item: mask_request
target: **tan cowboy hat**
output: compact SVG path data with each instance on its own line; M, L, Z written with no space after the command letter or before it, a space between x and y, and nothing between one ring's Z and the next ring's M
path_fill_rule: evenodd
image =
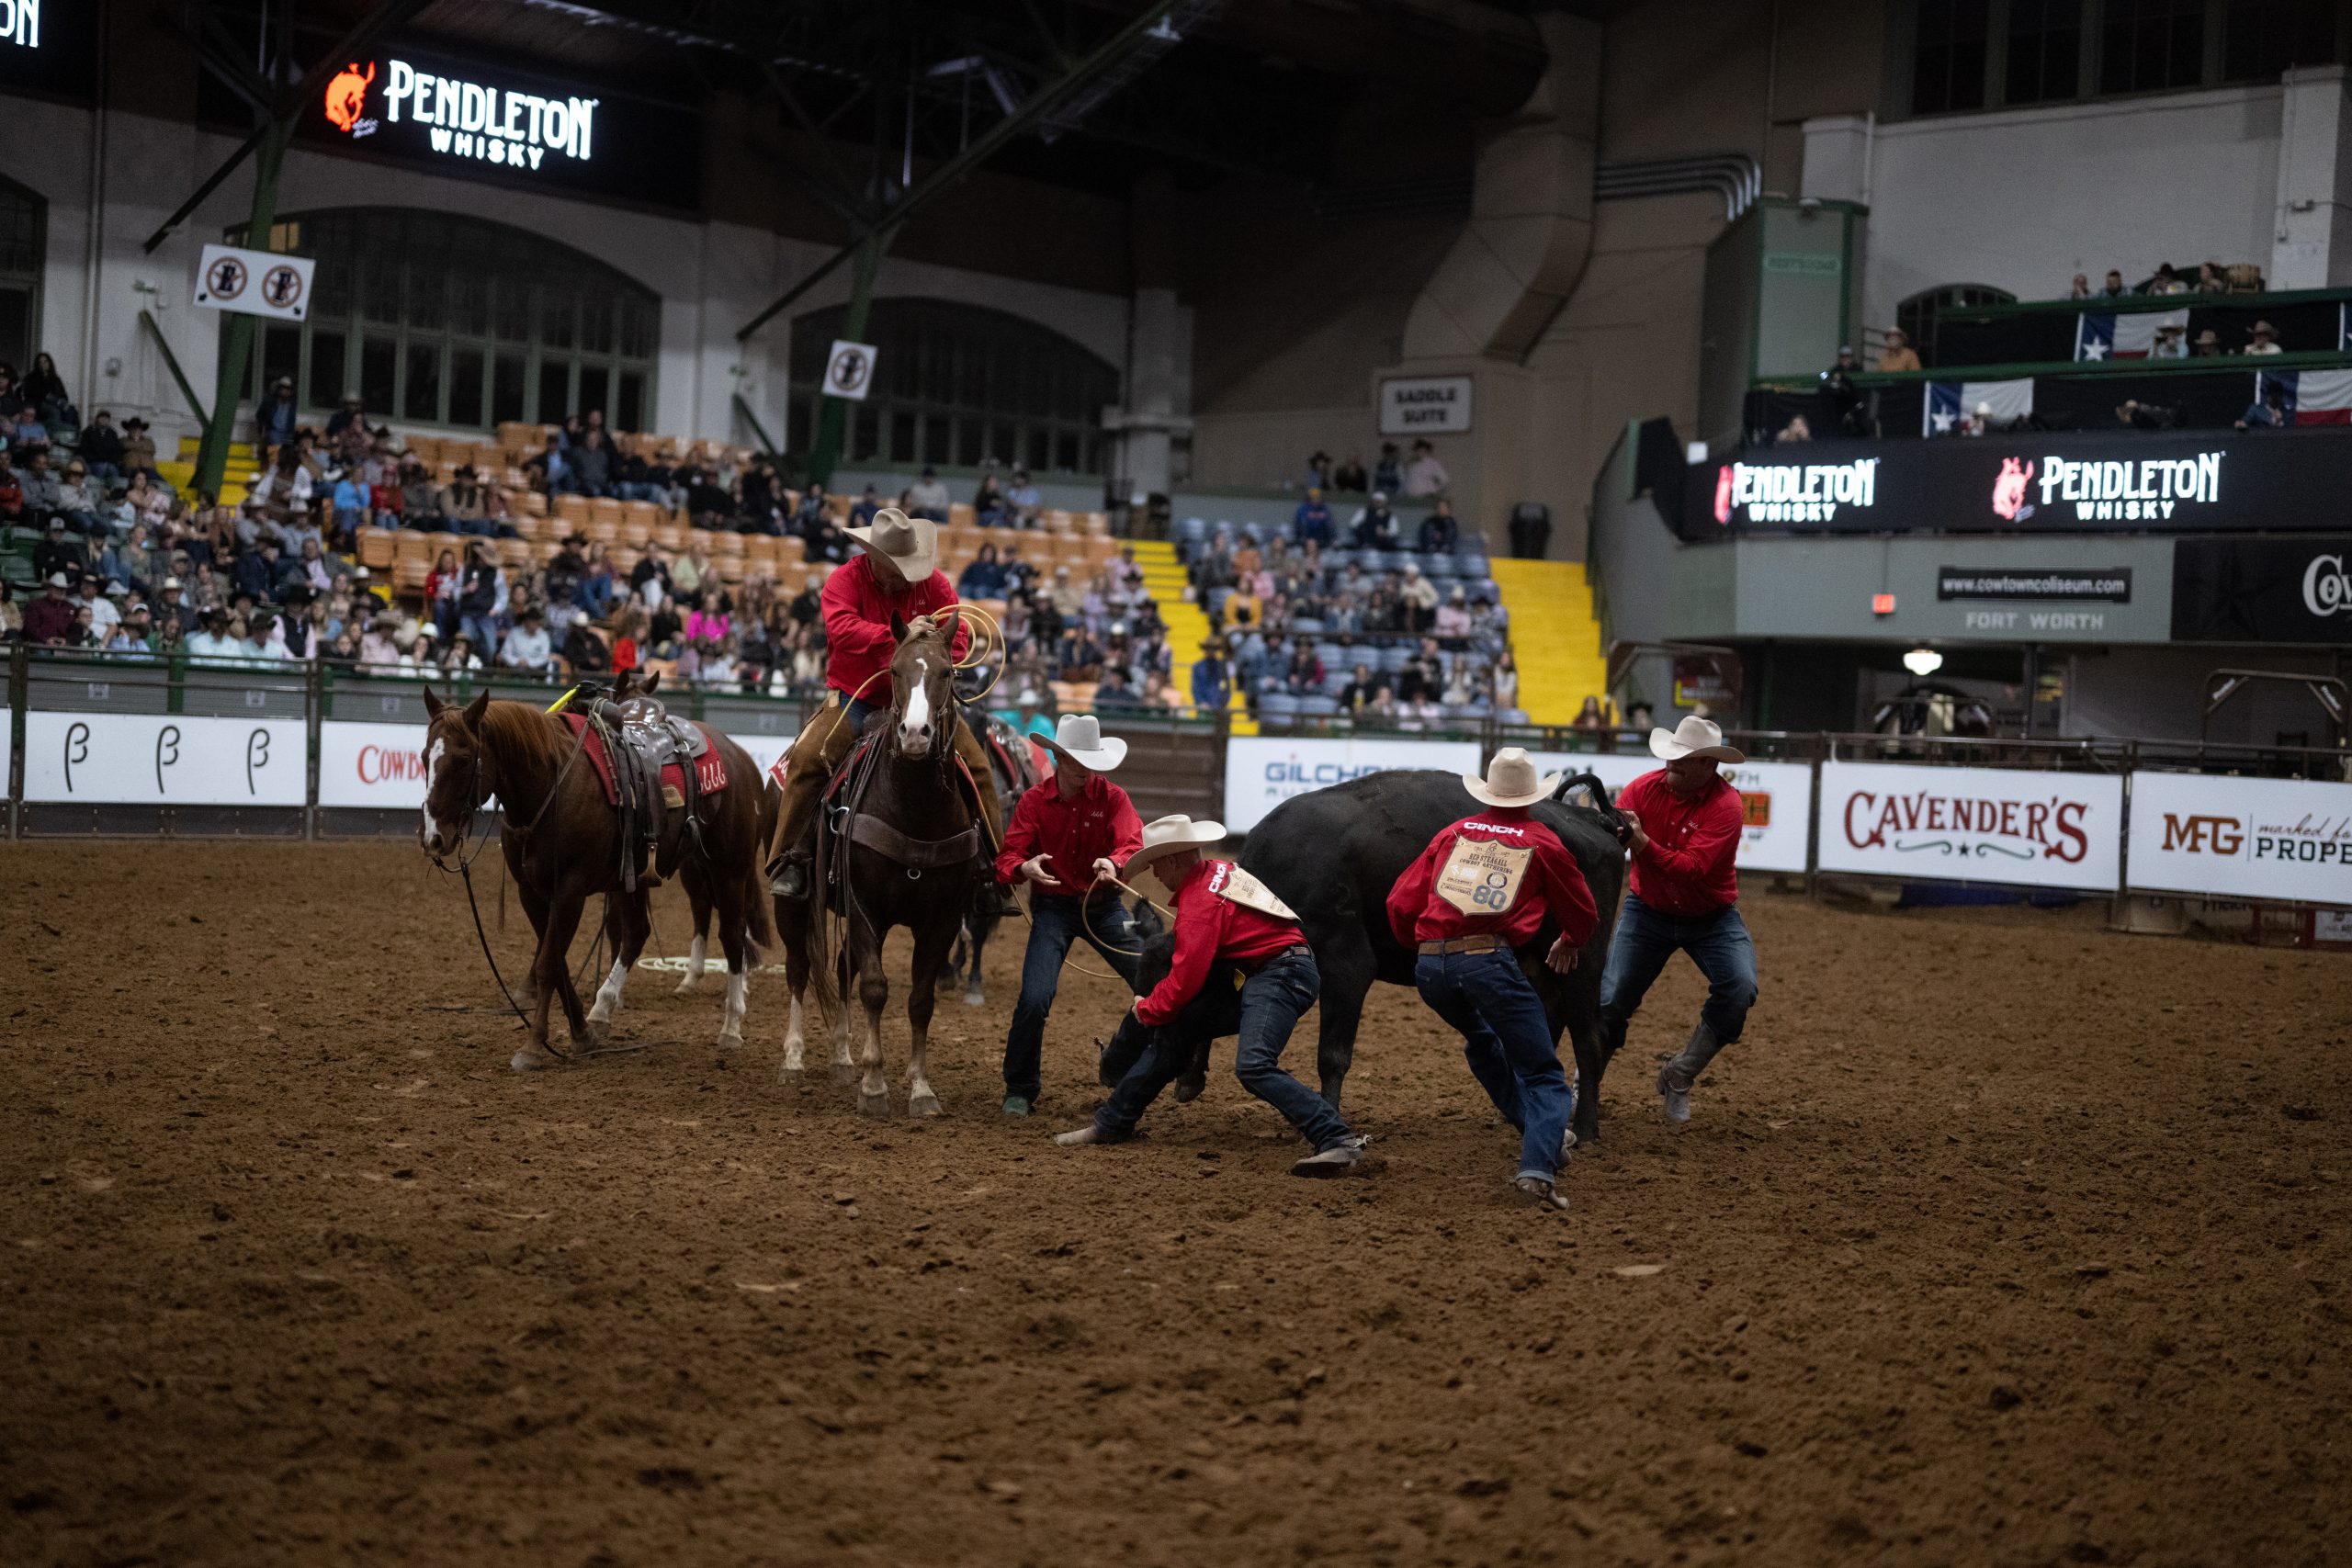
M1131 874L1164 855L1182 850L1220 843L1227 836L1224 824L1212 820L1196 821L1181 813L1157 818L1143 829L1141 845L1128 860L1127 868Z
M1739 763L1746 760L1743 752L1724 742L1720 726L1694 715L1682 719L1673 732L1656 728L1651 733L1648 745L1654 756L1669 762L1693 754L1709 757L1728 763Z
M909 581L919 582L928 580L937 566L937 525L926 519L910 519L899 507L879 508L867 527L849 527L842 530L874 552L888 558Z
M1563 774L1555 773L1539 776L1534 764L1524 749L1510 747L1499 750L1490 761L1485 779L1474 774L1462 775L1463 785L1473 796L1486 805L1501 807L1525 807L1548 796L1557 786Z
M1107 772L1117 768L1126 754L1127 743L1122 739L1102 735L1098 717L1092 715L1070 714L1059 717L1054 737L1046 742L1051 749L1094 772Z

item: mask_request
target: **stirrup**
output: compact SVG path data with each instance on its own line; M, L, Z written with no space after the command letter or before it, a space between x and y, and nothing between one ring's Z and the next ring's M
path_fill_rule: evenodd
M806 897L808 891L808 865L797 856L787 856L777 869L771 882L771 894L775 897L794 899Z

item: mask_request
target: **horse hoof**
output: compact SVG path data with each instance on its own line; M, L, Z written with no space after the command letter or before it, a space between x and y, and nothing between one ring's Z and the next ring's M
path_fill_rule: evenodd
M527 1044L515 1052L510 1061L510 1067L516 1072L526 1072L548 1068L555 1065L555 1060L551 1055L537 1045Z
M684 979L674 987L673 994L680 996L688 995L697 990L698 981L691 976Z
M935 1117L943 1114L943 1108L935 1094L927 1092L919 1096L911 1097L908 1103L908 1114L917 1117Z
M861 1114L880 1118L888 1118L891 1113L889 1095L887 1091L876 1093L859 1093L858 1109Z
M966 1005L975 1007L986 1006L984 993L977 987L967 991L963 998Z
M742 1035L739 1032L722 1032L718 1038L718 1046L722 1049L741 1048L744 1043Z
M856 1080L861 1075L856 1066L850 1062L837 1062L832 1065L832 1076L837 1082L846 1084Z
M576 1043L579 1048L591 1051L603 1049L609 1041L611 1034L610 1023L605 1021L590 1020Z

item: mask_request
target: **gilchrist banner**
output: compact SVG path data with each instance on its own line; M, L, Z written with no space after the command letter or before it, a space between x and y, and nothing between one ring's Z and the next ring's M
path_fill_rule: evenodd
M1228 742L1226 759L1224 823L1237 834L1245 832L1284 800L1370 773L1391 770L1434 769L1462 775L1477 773L1481 750L1476 741L1441 741L1387 738L1286 739L1236 737ZM1465 817L1476 807L1465 792Z
M2123 781L2117 775L2010 770L1829 761L1820 771L1818 868L1825 872L2105 891L2118 888L2123 822Z
M2352 784L2141 772L2132 775L2128 882L2135 889L2240 898L2352 907Z
M1745 451L1694 467L1684 487L1680 536L1693 541L1747 533L2008 533L2303 531L2342 528L2341 495L2352 494L2352 439L2327 431L2245 433L2219 430L2097 434L2014 434L1950 441L1813 441Z
M1812 814L1813 772L1811 764L1751 761L1723 770L1743 800L1744 830L1736 856L1736 868L1761 871L1806 871ZM1645 750L1614 753L1537 752L1531 754L1540 772L1593 773L1615 794L1634 779L1664 765Z

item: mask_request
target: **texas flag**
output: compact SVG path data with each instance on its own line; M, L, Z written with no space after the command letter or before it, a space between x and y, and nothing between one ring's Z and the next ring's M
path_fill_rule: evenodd
M2256 403L2262 403L2270 389L2281 391L2283 405L2292 423L2298 425L2352 424L2352 370L2265 372L2256 373Z
M1922 436L1951 435L1958 433L1962 421L1972 416L1980 405L1988 407L1988 420L2004 426L2032 413L2034 381L2030 378L2007 380L1972 382L1929 382L1923 401Z
M2079 315L2075 357L2078 361L2145 358L2152 355L2161 328L2177 325L2185 334L2188 322L2188 310L2128 312L2084 312Z

